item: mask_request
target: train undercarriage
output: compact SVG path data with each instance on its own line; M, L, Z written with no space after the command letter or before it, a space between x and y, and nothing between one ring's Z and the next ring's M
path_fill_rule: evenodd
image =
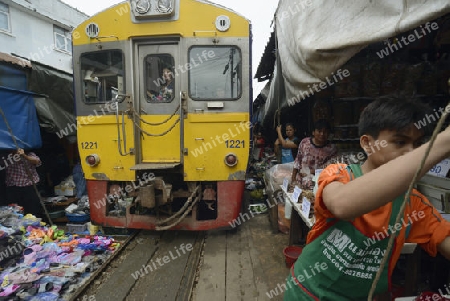
M178 173L154 173L141 171L138 176L139 181L133 182L125 182L101 180L88 180L87 184L89 193L91 217L92 222L102 226L157 230L179 229L184 230L204 230L216 228L226 228L231 226L230 222L237 218L241 211L245 181L191 182L182 181L182 175Z

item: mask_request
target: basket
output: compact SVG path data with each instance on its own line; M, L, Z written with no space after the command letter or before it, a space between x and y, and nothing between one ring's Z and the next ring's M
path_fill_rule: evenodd
M67 228L67 232L75 234L81 233L87 231L87 223L81 224L72 224L68 223L67 225L66 223Z
M80 223L86 222L90 220L90 215L88 214L75 214L67 213L66 211L66 216L69 222Z
M289 246L285 248L284 248L283 252L285 257L286 267L291 268L299 256L302 252L303 251L303 247L293 246Z

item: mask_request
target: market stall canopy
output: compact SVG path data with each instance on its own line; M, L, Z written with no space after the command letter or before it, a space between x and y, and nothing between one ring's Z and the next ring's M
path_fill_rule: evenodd
M423 35L429 31L430 24L425 28L426 23L436 19L450 12L450 0L363 0L359 1L337 0L298 1L280 0L276 14L276 37L278 41L278 55L280 59L282 72L275 70L273 82L277 81L276 77L283 77L285 95L282 100L282 106L299 102L304 98L302 92L309 91L312 84L324 81L356 54L372 43L379 42L398 35L407 31L417 29L418 35ZM280 96L284 93L273 93Z
M5 62L25 68L31 68L31 62L25 59L19 58L6 53L0 52L0 62Z
M268 82L260 92L257 97L254 101L253 103L252 114L252 124L261 123L262 123L265 116L265 103L268 97L268 94L270 90L270 82Z
M13 150L19 148L27 149L40 148L42 144L38 120L34 103L32 98L37 96L36 94L28 92L4 87L0 87L0 107L1 111L0 122L0 150Z
M73 82L72 75L65 72L34 61L31 62L17 56L0 52L0 87L18 90L17 94L27 90L34 100L40 127L50 133L56 133L59 138L66 137L71 141L75 141L76 137L76 121L73 94ZM0 148L10 147L10 145L5 145L0 143Z
M61 71L33 62L29 83L29 90L36 93L45 94L47 98L35 98L36 109L39 117L40 126L50 133L55 133L61 138L66 137L70 140L74 140L76 136L76 118L74 113L73 84L72 76Z

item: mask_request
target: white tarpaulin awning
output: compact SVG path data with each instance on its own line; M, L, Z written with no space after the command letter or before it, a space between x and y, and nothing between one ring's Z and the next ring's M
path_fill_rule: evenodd
M300 92L309 90L308 85L324 81L356 54L370 44L381 41L408 31L416 29L419 36L430 32L430 24L425 27L426 23L436 19L450 12L450 0L361 0L357 1L341 0L280 0L276 15L276 31L278 42L278 58L280 58L286 93L283 104L289 103L288 99L301 101Z

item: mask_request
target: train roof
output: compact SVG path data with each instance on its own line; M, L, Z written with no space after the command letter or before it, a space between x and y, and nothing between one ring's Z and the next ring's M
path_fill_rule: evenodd
M216 6L223 9L227 10L246 19L247 20L251 23L251 21L243 15L229 8L219 4L206 0L195 0L195 1L204 3Z
M100 29L98 34L104 42L109 41L106 37L116 41L127 40L134 37L139 37L152 35L192 37L196 36L207 37L234 36L232 37L249 37L251 24L249 19L234 11L225 7L206 0L179 0L179 14L169 19L149 19L144 21L134 22L131 15L130 1L125 1L112 6L98 13L87 19L75 28L72 33L73 46L88 44L92 43L91 38L85 34L85 29L89 24L94 23ZM217 16L226 15L230 20L231 27L226 31L218 31L215 24ZM194 13L202 9L202 15Z

